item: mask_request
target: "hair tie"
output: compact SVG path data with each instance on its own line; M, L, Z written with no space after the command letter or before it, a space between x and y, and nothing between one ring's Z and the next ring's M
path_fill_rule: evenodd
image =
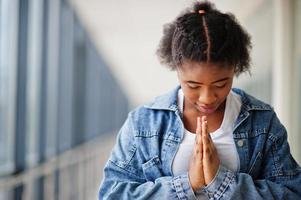
M199 10L198 13L201 14L205 14L205 10Z

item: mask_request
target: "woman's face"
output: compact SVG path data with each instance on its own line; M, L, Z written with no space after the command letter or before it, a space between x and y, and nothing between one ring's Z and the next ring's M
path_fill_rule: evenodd
M225 100L231 89L232 88L233 78L235 74L233 67L223 67L219 64L202 62L185 62L177 71L179 81L185 97L185 105L184 109L192 109L202 115L209 115L213 114L217 111L223 109Z

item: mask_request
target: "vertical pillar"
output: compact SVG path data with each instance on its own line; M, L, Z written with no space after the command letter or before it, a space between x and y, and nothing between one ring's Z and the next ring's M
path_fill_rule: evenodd
M294 61L294 52L295 48L294 41L294 28L293 24L294 18L294 1L292 0L282 1L284 0L274 0L275 10L275 22L274 36L275 40L274 47L274 55L273 78L272 95L273 93L273 105L278 116L286 128L288 132L288 139L291 146L292 153L295 158L300 161L301 159L299 155L299 159L298 154L301 150L298 143L299 141L298 139L300 134L298 130L298 122L297 115L299 104L296 100L298 91L296 85L298 81L298 77L296 77L296 65Z

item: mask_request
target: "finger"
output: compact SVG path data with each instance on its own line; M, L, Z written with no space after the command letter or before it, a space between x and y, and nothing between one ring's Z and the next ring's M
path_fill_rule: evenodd
M197 119L197 123L196 132L195 139L195 143L198 144L199 136L199 131L200 131L198 127L198 116Z
M201 126L202 131L200 132L202 132L202 136L204 137L208 136L207 121L207 120L206 116L203 116L202 119L202 123L201 121L202 125L202 128Z
M208 141L210 144L211 146L213 144L212 137L211 139L211 134L209 133L208 126L208 121L207 120L204 122L205 126L204 124L205 128L206 132L205 130L206 135L206 139L208 139Z
M198 160L197 161L201 162L203 158L203 152L202 154L203 150L202 145L201 132L200 119L201 118L197 117L197 124L195 140L194 151L194 159Z
M202 119L202 138L203 148L203 152L206 152L206 148L207 150L209 146L208 145L207 129L206 124L206 116L203 116Z
M208 141L209 142L210 142L210 138L211 138L210 134L208 130L208 123L207 118L204 118L203 121L203 131L204 129L203 133L205 137Z
M211 134L209 132L208 125L208 121L206 120L205 122L206 134L207 132L206 137L207 135L206 139L207 138L211 148L214 149L215 147L215 146L212 139Z
M203 151L202 136L202 131L201 118L199 117L197 117L197 124L198 134L197 132L198 136L198 147L200 150L200 154L202 154L198 157L201 159L203 158Z
M199 117L197 117L197 121L196 136L196 140L197 144L200 144L201 142L201 133L202 129L201 124L201 118Z

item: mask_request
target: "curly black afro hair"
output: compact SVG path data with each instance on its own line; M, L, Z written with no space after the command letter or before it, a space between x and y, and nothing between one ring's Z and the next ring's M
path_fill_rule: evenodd
M181 66L182 63L186 61L203 62L209 62L223 64L220 66L227 66L234 67L236 74L240 74L242 72L249 71L250 65L250 55L251 43L249 34L243 29L232 13L223 13L216 9L214 5L206 0L202 2L195 2L191 8L189 8L182 13L172 22L164 25L163 36L160 42L157 54L161 63L168 66L172 70L174 70Z

